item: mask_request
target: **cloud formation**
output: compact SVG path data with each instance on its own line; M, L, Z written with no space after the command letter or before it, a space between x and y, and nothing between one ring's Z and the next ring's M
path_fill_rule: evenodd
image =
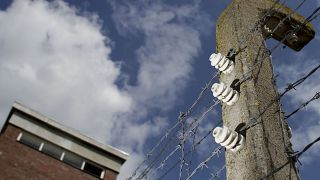
M306 145L314 140L319 137L320 125L320 121L318 117L320 116L320 104L317 100L310 103L307 107L288 119L289 124L293 127L293 136L292 141L294 148L294 150L298 151L303 149ZM280 83L284 86L280 88L281 93L288 82L293 82L299 79L307 74L314 68L319 64L319 60L307 57L309 53L301 52L292 59L290 64L286 63L281 65L275 66L276 70L281 73ZM285 98L285 102L287 106L290 110L286 111L287 114L300 106L304 102L310 99L320 90L320 86L318 82L319 78L319 72L317 71L311 76L307 79L293 91L288 93ZM311 163L314 158L319 157L320 149L320 144L316 144L301 157L301 161L305 163ZM308 113L308 115L303 115L303 113Z
M137 75L137 81L136 85L127 85L126 87L132 96L135 103L134 117L130 114L124 118L136 118L136 122L147 117L152 111L156 111L160 114L166 112L176 105L178 98L181 93L187 86L188 82L192 76L193 70L192 66L196 57L201 52L201 34L207 34L209 29L213 24L209 22L209 17L205 14L199 13L198 4L194 3L189 5L177 6L168 6L164 3L145 1L139 1L135 3L129 2L117 3L111 3L114 11L113 16L118 32L125 37L131 36L142 35L144 40L136 52L136 58L139 64L139 69ZM151 131L150 135L161 132L165 124L159 124L159 122L165 122L165 117L159 117L162 121L154 121L154 119L149 120L154 123L153 129L158 126L157 131ZM122 171L129 175L135 165L130 166L125 166ZM117 128L120 130L118 134L123 134L126 128ZM120 179L125 178L121 174ZM134 133L131 137L136 137Z
M109 39L100 32L101 28L95 15L79 16L77 10L60 1L47 2L43 1L33 1L17 0L5 11L0 11L0 66L1 116L3 120L8 110L13 101L18 101L58 120L104 142L109 142L116 113L126 112L131 109L132 99L127 93L119 89L114 83L121 71L109 57L111 50L108 45Z
M125 36L133 36L139 33L144 35L144 42L136 52L138 61L140 65L138 73L138 86L129 87L129 91L137 97L139 97L138 101L148 107L157 108L172 108L180 91L185 88L189 79L192 74L192 65L201 48L200 35L204 29L208 29L213 25L210 23L203 23L210 20L205 14L197 12L197 4L187 5L175 7L170 6L160 3L148 3L148 1L140 1L140 3L125 3L121 5L114 3L114 11L113 18L116 23L118 31ZM200 25L200 18L202 23Z
M144 41L136 52L136 58L139 64L139 70L137 76L137 84L118 87L115 82L122 76L127 76L121 72L121 67L111 60L111 40L102 33L101 19L93 14L82 12L62 1L24 0L15 0L6 11L0 11L0 78L1 120L5 118L13 101L17 101L84 133L104 143L110 143L132 153L130 158L123 168L119 177L121 179L128 176L142 156L145 143L149 138L162 133L162 129L168 125L167 113L176 103L177 98L186 86L192 74L192 66L194 59L201 50L200 34L211 25L202 22L210 21L206 15L198 13L196 4L173 7L160 3L126 3L120 6L113 6L114 12L113 16L118 30L123 36L134 36L137 32L143 35ZM160 112L155 115L150 112Z

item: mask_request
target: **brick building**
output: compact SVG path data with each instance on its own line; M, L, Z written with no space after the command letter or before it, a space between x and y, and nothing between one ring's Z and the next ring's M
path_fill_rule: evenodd
M0 132L0 179L11 180L19 179L48 180L61 180L65 179L70 180L95 179L114 180L119 172L120 168L129 156L125 153L110 146L101 144L83 135L78 132L68 128L18 103L14 103L6 121Z

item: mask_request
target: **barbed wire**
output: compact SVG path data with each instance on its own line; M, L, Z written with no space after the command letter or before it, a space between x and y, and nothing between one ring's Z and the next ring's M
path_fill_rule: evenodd
M275 100L277 101L285 94L289 91L293 89L297 86L299 85L310 76L319 68L314 68L316 69L311 70L311 72L306 76L291 84L294 84L294 86L288 85L289 86L285 88L285 92L281 93L281 96L278 96L280 97ZM253 118L248 121L250 122L245 125L247 126L245 126L240 130L243 131L251 127L252 126L254 126L257 122L258 121L254 118ZM276 101L271 102L273 103ZM261 115L264 113L259 114Z
M300 84L312 74L317 70L312 70L314 71L310 73L305 77L301 78L299 82L298 80L297 83L293 83L293 88L297 86ZM282 19L278 25L273 29L272 33L274 33L280 26L279 24L284 22L286 19L290 18L293 13L290 13L290 14L285 17L287 18ZM244 76L242 77L244 78L240 79L238 83L241 83L249 79L250 79L251 74L250 76ZM292 89L292 87L287 87L286 90L286 92L282 93L281 96L278 97L276 101L277 101L285 94ZM270 55L272 51L276 49L279 46L277 45L270 50L266 51L267 53L264 54ZM200 163L195 170L191 174L191 176L201 167L204 165ZM251 118L251 123L250 123L246 125L253 126L251 125L255 124L256 120L253 118L252 120ZM305 1L301 2L295 10L299 9L306 1L307 0L303 0ZM306 23L302 23L304 24L300 26L299 27L294 29L295 32L301 29ZM278 43L283 43L283 41L287 39L287 34L286 36ZM254 67L250 71L254 70L255 66L260 65L260 63L256 63ZM261 61L265 58L261 58L260 62L263 62ZM265 43L265 42L266 41L262 42ZM310 22L309 20L308 22ZM262 115L261 113L260 115ZM282 128L284 128L283 126Z
M251 118L246 125L239 130L239 132L240 132L244 131L258 123L257 119L264 113L261 113L258 117L254 118ZM281 94L283 95L282 96L278 96L275 101L272 101L272 104L277 101L284 95L291 90L295 88L289 88L287 87L285 92ZM295 86L295 87L299 85L305 80L309 77L315 72L314 68L312 71L311 69L311 73L310 71L307 76L305 76L302 78L299 79L304 79L304 80ZM311 99L318 99L320 95L318 94L316 95ZM203 165L200 163L197 168L199 169L198 167ZM266 109L270 108L269 107L268 105ZM264 110L263 112L265 112Z
M208 137L211 135L215 127L212 128L200 139L195 143L194 148L195 149ZM170 172L179 164L180 160L178 161L171 166L165 173L161 175L158 179L162 179L164 177ZM194 151L190 150L185 154L185 157L189 155ZM222 124L222 119L219 124L218 122L218 126L220 124Z
M273 100L270 101L270 102L262 112L255 118L251 118L253 123L249 125L244 126L243 131L244 131L258 124L259 123L261 123L261 121L256 120L263 115L269 108L272 105L279 100L286 94L290 91L294 89L307 79L318 69L320 65L310 71L306 76L304 76L296 81L292 83L289 83L283 92L279 95ZM255 121L257 122L254 122Z
M148 163L150 164L144 168L140 174L136 179L138 180L143 178L151 171L153 166L155 166L158 161L161 157L164 152L169 149L172 144L170 143L166 143L157 155L152 161L153 162ZM179 144L177 145L180 146L181 149L181 144ZM173 137L170 138L173 139Z
M222 167L215 172L213 173L211 173L211 179L209 180L214 180L219 177L220 177L221 172L226 168L226 167L225 163Z
M307 101L303 103L296 109L288 115L287 114L284 118L285 120L289 118L296 113L307 106L308 104L315 100L319 99L320 97L320 92L317 92L312 98Z
M272 31L272 32L269 33L269 36L273 36L271 35L282 26L285 21L285 20L290 19L293 14L300 8L302 7L307 0L303 0L294 10L286 15L286 17L281 20Z
M292 155L288 160L288 161L279 167L274 169L269 173L265 176L259 179L262 180L266 180L273 175L289 164L291 163L295 164L298 160L299 161L300 156L302 155L308 150L316 143L320 141L320 137L319 137L304 147L303 150Z
M310 70L308 74L304 76L292 83L287 84L287 86L284 91L285 92L282 92L279 96L280 98L293 89L296 90L294 89L307 79L313 74L320 68L320 64L318 65L313 69L311 71Z
M320 15L318 13L315 18L313 18L314 16L314 12L306 18L303 23L298 25L295 27L294 28L291 32L291 33L286 34L284 38L282 38L282 40L277 43L278 44L274 46L270 51L272 51L277 48L286 40L287 40L290 35L290 34L295 33L296 33L304 27L305 27L306 24L311 22L312 21L318 16ZM319 6L317 9L320 8ZM318 9L317 11L319 11Z
M203 168L204 167L208 168L207 165L208 162L212 159L214 158L212 157L218 156L219 153L221 153L221 151L223 148L223 146L219 146L213 150L210 156L200 163L199 164L186 179L186 180L190 180L191 177L195 175L198 170Z
M237 83L233 86L236 86L252 78L253 77L252 73L256 68L260 66L263 61L272 54L272 52L276 50L279 46L281 44L288 38L288 33L284 38L279 41L275 46L270 49L272 50L267 49L263 52L262 56L259 61L256 61L254 65L253 65L251 69L244 73ZM307 0L303 0L293 11L285 16L276 26L269 34L269 37L278 30L286 19L290 19L294 12L301 8L302 6L306 1ZM294 33L300 30L306 23L307 18L302 24L303 25L298 25L293 31ZM265 41L264 39L261 43L260 47L264 45L266 48L267 46ZM259 50L258 53L260 52Z
M320 14L320 7L317 7L311 14L311 16L310 14L308 18L307 16L305 23L308 23L312 21L317 18Z
M270 15L270 11L271 13L273 9L277 3L278 2L280 1L276 1L268 11L264 14L263 18L268 17L266 16ZM250 33L251 31L251 33L255 31L256 27L258 27L260 24L261 23L266 20L264 19L259 21L255 24L255 26L251 29ZM191 108L193 108L196 103L194 103ZM244 78L245 80L249 78L247 77ZM181 164L179 165L181 165L183 160L181 160ZM284 5L285 1L284 2L282 5ZM280 7L282 7L281 5ZM201 93L200 94L201 96Z
M258 117L249 119L245 126L240 129L239 132L245 131L246 130L250 128L258 123L260 123L256 120L266 111L263 111ZM283 95L281 96L279 96L266 107L266 109L268 109L270 105L279 100L279 99L294 88L290 88L288 84L288 87L286 87L284 92L280 94ZM301 78L298 81L302 79L305 79L294 87L299 85L305 80L311 76L315 71L313 68L308 74L308 75ZM198 142L197 142L195 146L197 146L199 144L206 138L211 134L214 128L210 130L208 134L207 134ZM197 167L189 177L192 177L198 169L204 165L200 163ZM166 173L158 179L161 179L169 172L166 172ZM175 166L174 164L174 166L169 169L173 169ZM319 96L315 96L316 99ZM190 151L186 154L188 154L192 151ZM295 82L297 82L296 80ZM202 163L204 163L203 161Z
M267 20L269 18L274 14L280 9L283 8L286 2L286 0L284 0L278 8L274 11L275 6L280 2L280 0L276 0L272 5L264 14L260 19L259 17L259 19L241 41L238 38L238 45L237 50L233 51L230 51L235 55L236 55L243 51L247 46L241 47L244 43L249 41L249 36L257 31L259 26L262 26ZM237 86L241 84L252 77L251 72L256 68L254 67L259 65L260 64L256 62L254 66L247 72L243 74L241 78L234 86ZM235 25L236 26L236 22L235 19L236 14L234 11L235 8L233 6L232 12L234 16L234 23ZM280 27L276 27L272 32L273 33ZM267 54L269 55L272 53L268 49ZM235 27L236 33L237 35L237 28L238 27ZM301 6L296 8L295 7L296 10L300 8ZM263 40L262 44L265 44L265 41ZM291 16L292 15L284 17L287 18ZM265 58L264 56L263 59Z
M191 122L189 126L188 131L192 131L196 129L198 125L198 124L195 123L200 123L206 116L209 112L213 110L214 107L221 103L221 101L219 100L215 101L213 98L212 102L213 104L208 108L204 112L200 117L201 118L194 118L192 122ZM195 126L193 125L196 124Z
M214 79L219 75L219 72L217 72L213 74L211 78L206 84L204 88L203 87L197 98L186 112L183 117L180 117L179 115L178 121L169 129L167 131L161 138L153 148L148 152L143 161L139 164L130 177L126 178L126 180L130 180L135 176L136 176L138 171L147 161L153 153L157 147L159 147L162 142L167 138L168 138L169 134L179 125L181 121L191 114L196 106L201 100L206 90L207 91L212 84Z
M179 144L169 155L165 158L155 170L157 171L159 169L164 167L166 163L169 159L169 158L175 154L181 147Z
M320 68L320 64L319 64L306 75L294 82L287 85L287 87L286 87L284 92L283 92L278 96L282 97L285 94L292 89L294 89L307 79Z
M266 22L267 18L268 18L276 12L274 11L273 11L275 7L280 1L281 0L276 0L272 5L263 15L258 21L254 23L253 27L249 30L249 34L248 32L243 39L239 40L238 41L238 46L236 52L235 50L235 54L237 54L244 50L246 48L246 44L244 47L241 47L243 44L249 40L249 36L258 30L259 26ZM286 0L284 0L278 8L277 10L283 8L286 2ZM234 17L236 15L233 8L233 13Z
M130 179L135 176L137 172L141 167L149 158L153 153L156 148L166 139L167 139L171 132L180 124L182 128L182 136L185 138L180 139L180 146L178 146L172 151L170 153L164 160L164 162L168 161L169 158L176 152L180 149L181 149L181 157L179 162L178 163L180 162L179 180L180 179L182 178L182 171L185 161L184 144L186 140L186 134L188 135L184 125L187 116L189 116L192 112L193 108L197 105L203 95L204 91L208 89L210 83L211 86L212 82L211 80L213 80L218 74L217 72L215 75L206 86L200 93L197 99L189 109L184 113L180 114L178 121L173 127L169 129L163 137L158 142L146 156L146 160L142 162L134 172L131 177L126 179ZM252 75L250 75L244 76L247 73L244 73L244 74L242 78L240 79L239 83L243 83L244 82L252 77ZM250 127L256 123L257 121L253 118L252 117ZM271 53L277 46L270 50L264 52L268 52L264 54L270 55ZM194 146L194 139L193 142L193 146L192 150L185 154L187 154L194 151L196 146ZM317 17L313 16L308 20L311 20L307 22L309 22L316 18ZM258 27L263 21L260 22L254 25ZM280 23L279 23L273 31L274 33L278 27ZM285 36L279 43L282 43L286 38ZM285 92L280 95L279 99L283 96L286 92ZM162 169L165 163L160 163ZM302 5L306 0L304 0L298 7ZM192 127L193 122L189 126L189 128ZM279 22L285 22L285 19L283 19L283 20ZM315 12L312 14L320 15ZM197 131L197 130L192 134L195 135ZM298 31L298 28L295 28L296 31ZM188 177L191 175L191 177L193 173L191 173ZM286 18L292 16L290 15L291 16L286 16ZM264 58L259 62L261 63ZM294 87L298 86L300 83L295 86ZM248 128L244 128L245 131ZM254 30L253 30L254 33L256 31ZM301 83L304 81L303 79ZM290 88L289 86L286 88ZM195 126L193 127L197 127L199 126ZM157 169L159 169L159 165ZM193 128L190 129L194 130ZM258 63L255 64L258 65ZM254 70L254 68L251 69Z
M191 126L196 122L201 122L208 113L216 106L221 102L219 101L213 101L213 104L208 107L205 110L201 115L200 118L195 118L194 120L189 126L186 130L187 132L190 131L194 130L195 127ZM137 179L141 179L147 175L152 169L152 168L155 164L157 161L165 151L168 147L169 146L165 146L158 155L145 169L139 176ZM186 139L186 137L190 134L186 133L181 135L184 136L179 138L181 139ZM159 164L164 164L166 162L168 158L167 157L165 159L166 161L163 161ZM182 142L180 141L179 145L182 147ZM169 155L171 154L172 153L171 151ZM177 151L175 150L174 150L172 151ZM169 144L168 142L167 145ZM184 156L183 154L182 156ZM181 163L181 160L180 161Z

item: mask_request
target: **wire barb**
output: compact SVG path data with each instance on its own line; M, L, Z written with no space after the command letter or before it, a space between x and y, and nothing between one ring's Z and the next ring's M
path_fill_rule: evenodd
M289 83L287 87L286 87L284 92L280 94L280 98L281 97L287 93L289 91L296 88L299 85L307 79L320 68L320 64L318 65L313 69L305 76L290 84Z
M199 125L206 115L209 112L218 104L220 104L220 101L216 101L208 108L204 111L200 118L194 118L190 124L187 122L188 118L193 112L195 108L202 98L205 92L211 87L213 80L219 73L216 73L201 91L198 97L187 111L181 112L176 123L169 129L166 132L146 156L143 162L137 167L132 176L126 179L131 179L136 176L137 172L150 158L156 156L153 160L142 172L137 179L145 178L158 161L159 165L156 170L164 168L170 158L179 150L181 150L181 158L168 169L159 179L161 179L165 176L179 164L180 164L179 173L179 179L182 179L183 172L183 168L186 164L187 157L192 154L196 149L212 132L214 128L213 128L198 141L195 141ZM238 49L233 53L236 55L245 48L250 35L251 34L256 32L261 25L266 22L266 19L271 16L277 4L280 0L277 0L264 15L261 19L257 21L247 35L243 39L238 41ZM261 58L253 65L252 69L243 74L242 78L238 81L236 85L241 84L254 77L253 71L256 67L260 66L263 61L282 43L288 38L284 37L279 43L270 50L265 50ZM288 92L294 89L320 68L320 65L319 65L311 71L308 75L287 86L284 92L279 95L271 104L277 101ZM201 169L207 168L207 164L214 156L218 156L220 152L213 151L211 155L197 166L192 172L187 174L187 179L189 179ZM303 24L294 28L294 32L299 31L306 23L310 22L319 16L320 6L307 18ZM249 119L248 123L239 131L244 131L261 122L257 120L260 117ZM188 136L192 137L192 149L185 153L185 146ZM172 149L172 141L177 139L176 135L177 131L180 135L179 139L179 144L171 151L168 150L170 146ZM280 21L280 23L271 31L273 32L277 30L285 20L286 19L291 18L291 14ZM295 154L289 157L291 160L288 164L292 161L298 161L299 155ZM162 149L159 150L159 153L155 153L156 149L166 141L167 140ZM167 150L169 153L162 161L159 160ZM303 0L295 10L299 9L306 0ZM320 96L319 92L312 98L319 99ZM286 116L285 119L289 118L292 115L297 112L297 111ZM226 166L224 165L216 174L219 174ZM304 107L308 105L311 101L300 105ZM265 45L264 41L261 45ZM177 128L181 127L181 131ZM191 159L189 163L191 167ZM264 113L262 112L259 116L260 116ZM281 4L284 5L285 1Z
M313 101L314 101L320 98L320 92L317 92L312 98L307 101L303 103L295 110L288 115L287 114L284 118L285 120L289 118L296 113L307 106L307 105Z
M302 155L308 150L316 143L320 141L320 137L319 137L304 147L303 150L291 156L288 161L279 167L274 169L269 173L265 176L259 179L262 180L266 180L273 175L282 169L286 166L291 163L296 163L300 157Z
M216 178L220 177L220 175L222 172L226 167L226 165L224 165L214 173L211 173L211 180L215 180Z
M199 169L203 169L203 167L207 167L207 163L215 156L217 156L220 152L221 154L221 150L224 148L221 146L218 147L212 151L211 155L197 166L193 171L186 179L186 180L190 180L191 177L196 174L196 173Z

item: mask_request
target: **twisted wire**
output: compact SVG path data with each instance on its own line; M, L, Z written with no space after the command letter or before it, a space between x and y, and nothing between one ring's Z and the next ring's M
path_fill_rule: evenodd
M195 175L198 170L203 168L204 167L208 168L207 165L208 162L214 157L220 153L222 152L220 151L224 148L222 146L218 146L217 148L213 150L210 156L200 163L199 164L193 171L186 179L186 180L190 180L191 177Z
M159 146L163 140L167 138L172 130L178 126L180 122L176 122L178 123L170 129L168 134L167 132L165 136L163 136L163 137L153 149L151 152L153 152L155 148ZM198 98L191 107L186 113L187 114L192 114L190 113L194 107L198 102L197 101L202 97L202 93L203 93L205 89L209 89L207 85L206 88L199 94ZM181 157L180 162L180 175L179 179L181 179L182 169L184 161L181 161L185 159ZM312 13L317 15L316 16L316 17L314 15L305 21L306 23L311 21L317 17L320 14L316 14L317 12ZM251 78L251 76L244 76L240 81L241 83ZM279 99L287 92L291 90L291 88L289 85L286 90L286 91L281 94L280 95ZM266 54L270 55L270 53L278 46L273 47L270 52L269 50ZM253 121L253 123L251 123L249 127L253 126L256 122L257 121ZM293 88L297 86L304 81L307 77L306 78L296 85ZM279 42L282 43L286 38L285 36L285 38ZM152 155L152 153L148 153L147 157L148 156ZM177 148L172 152L176 152L178 148ZM296 28L295 31L298 31L299 28ZM182 152L182 156L184 156L184 154L186 153ZM185 133L183 129L183 134L187 133L186 132ZM146 162L145 160L142 164ZM276 29L275 27L274 32ZM304 4L305 0L303 2ZM257 27L259 25L258 23ZM186 140L184 139L183 139L184 141ZM284 21L283 19L282 22ZM170 157L172 156L171 154ZM293 83L292 85L294 85ZM183 149L182 147L181 149Z
M288 84L284 91L273 100L271 100L269 104L266 107L259 115L258 117L254 118L252 118L253 123L247 126L246 124L242 130L244 131L258 124L259 123L261 123L261 121L256 120L263 115L268 109L271 105L279 100L286 94L290 91L294 89L307 79L318 69L320 65L310 71L307 75L299 79L293 83Z
M263 15L253 26L250 30L248 34L246 34L244 38L240 40L238 40L238 47L235 54L237 54L244 50L246 48L246 44L244 47L241 47L243 44L249 40L249 35L252 34L257 31L259 26L266 22L267 18L271 16L271 15L275 13L275 11L273 11L275 7L280 1L281 0L276 0L272 5ZM284 0L281 4L277 9L278 10L284 6L286 2L286 0ZM234 11L233 9L233 14L235 15Z
M168 148L169 144L168 142L164 148L162 148L162 149L158 156L151 162L149 166L145 168L145 170L141 173L137 179L141 179L147 175L152 169L152 168L156 163L157 161L165 151ZM208 109L204 111L200 117L201 118L194 119L194 120L189 126L186 130L187 131L193 130L195 128L191 126L196 122L202 121L207 114L217 105L218 105L220 101L214 101L214 102ZM182 135L181 139L186 139L186 138L188 135L188 133L186 133ZM180 147L182 145L181 141L180 143ZM179 162L181 163L181 158ZM172 139L171 137L170 141ZM185 154L184 151L183 153ZM165 159L167 159L166 157Z
M284 92L280 94L280 98L281 97L289 91L296 88L298 86L307 79L313 74L320 68L320 64L319 64L306 75L294 82L287 85L287 87L286 87Z
M272 52L276 50L279 46L282 43L287 39L288 35L288 34L283 38L270 50L266 50L262 56L259 61L255 62L255 63L252 67L252 68L242 75L242 78L234 85L236 86L252 78L253 75L251 74L255 69L255 68L259 67L264 60L266 58L272 54ZM271 35L275 32L280 28L282 23L287 19L290 19L294 12L301 8L302 6L306 1L307 0L303 0L292 12L286 15L287 16L283 18L272 31L270 34ZM297 32L298 31L305 25L308 18L302 23L302 25L297 26L293 31L293 32ZM265 40L263 40L261 46L264 45L267 47ZM285 4L281 4L283 5L279 7L281 7Z
M196 147L200 145L205 139L211 135L215 127L214 127L208 131L202 138L195 143L194 148L195 150L196 148ZM157 179L159 180L163 178L170 172L179 164L180 160L178 161L177 161L163 174L158 178ZM185 154L185 157L189 155L194 151L190 150ZM222 124L222 121L221 121L217 124Z
M196 106L201 100L201 99L206 91L207 91L212 84L214 79L216 78L219 73L220 72L217 72L212 75L211 79L207 82L205 86L199 94L197 98L186 112L184 117L179 117L177 122L169 129L168 130L161 138L153 148L148 152L143 161L139 164L130 177L126 178L126 180L130 180L137 175L138 170L146 163L153 153L157 147L159 147L162 142L166 139L167 139L170 133L179 125L182 120L183 122L185 118L191 114ZM183 120L180 119L184 118L183 119Z
M211 179L209 180L214 180L219 177L220 177L220 175L222 172L226 167L225 163L222 167L215 172L211 174Z
M287 162L280 166L274 169L269 173L263 177L259 179L262 180L266 180L273 175L279 171L287 165L291 163L296 163L300 157L302 155L308 150L316 143L320 141L320 137L319 137L304 147L303 150L297 153L296 153L289 158Z
M314 101L320 98L320 92L317 92L312 98L307 101L303 103L296 109L292 112L284 117L285 120L289 118L293 115L298 112L302 109L306 107L307 105L313 101Z

